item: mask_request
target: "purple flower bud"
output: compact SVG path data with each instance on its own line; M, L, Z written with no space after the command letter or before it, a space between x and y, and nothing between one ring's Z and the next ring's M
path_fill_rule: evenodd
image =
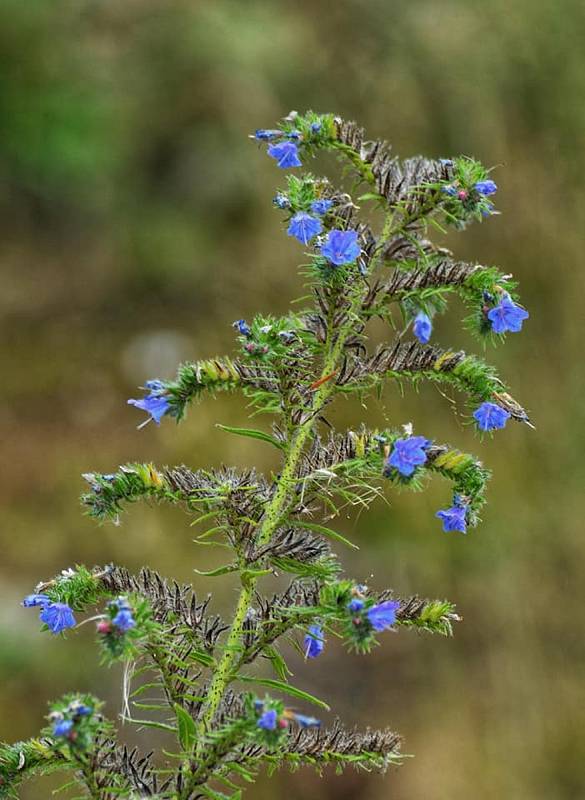
M266 141L270 141L280 137L284 134L279 130L275 130L259 129L255 132L254 136L257 140Z
M432 330L432 320L425 312L421 311L415 316L413 327L413 333L420 343L426 344L430 341Z
M242 336L249 337L251 333L251 329L244 319L236 320L231 326L238 331Z
M272 731L276 729L278 720L277 713L275 709L269 709L263 713L257 722L257 727L261 729L266 730Z
M311 206L311 210L316 214L323 215L327 213L333 205L333 201L330 199L323 199L321 200L317 200L312 202Z
M72 720L63 719L55 724L53 727L53 735L57 737L65 737L70 733L73 728L74 724Z
M483 180L475 183L474 187L477 192L485 196L493 195L497 190L497 186L495 182L491 180Z
M43 607L47 605L51 602L50 598L45 594L31 594L26 596L22 602L22 605L26 608L41 606Z

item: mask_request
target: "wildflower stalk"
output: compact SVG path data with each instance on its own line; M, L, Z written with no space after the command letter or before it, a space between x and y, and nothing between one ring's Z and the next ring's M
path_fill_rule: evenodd
M257 537L258 547L268 543L284 512L294 478L305 446L311 434L317 418L320 412L326 404L335 386L333 382L325 381L318 389L313 402L313 412L309 419L299 426L293 435L273 499L268 506ZM257 579L252 577L244 580L223 654L219 662L209 690L207 707L200 723L198 741L203 743L205 733L210 727L225 690L233 678L232 668L241 649L240 644L243 623L253 599ZM318 380L323 380L336 371L353 321L353 314L362 302L362 288L358 285L353 294L351 309L347 323L338 331L335 340L327 342L327 354ZM389 238L391 226L389 214L384 229L383 238ZM183 797L189 797L190 786L187 782L187 792Z
M391 730L359 732L336 723L322 729L320 720L289 706L272 692L329 710L324 701L293 685L281 643L293 640L309 660L319 657L333 631L350 650L368 654L386 629L416 629L449 637L460 618L449 600L395 597L391 590L377 591L343 575L332 545L357 546L328 525L345 505L367 507L387 486L417 490L434 474L452 483L452 505L435 512L445 531L465 534L479 523L489 472L475 457L414 432L411 425L372 431L364 425L335 433L323 415L335 397L366 393L387 380L449 383L466 395L473 407L473 418L480 432L502 428L510 418L528 423L528 416L490 366L477 358L430 344L434 319L446 310L449 291L461 294L472 313L466 324L476 335L495 340L507 332L518 332L528 315L512 295L514 283L495 268L457 262L425 238L431 221L460 227L495 213L490 197L497 188L482 166L471 159L398 161L382 142L369 142L356 124L311 112L288 116L277 130L258 130L253 138L268 145L268 154L281 169L300 168L304 158L321 149L338 153L373 191L362 198L385 208L382 230L377 234L361 219L350 195L309 174L292 175L273 203L288 216L287 233L311 251L305 271L315 299L310 309L281 318L257 316L252 322L235 321L240 351L236 357L209 358L180 365L175 381L148 380L145 397L128 401L159 425L166 416L182 421L191 402L222 390L242 392L256 410L274 416L272 432L221 425L225 431L276 446L282 455L280 474L270 480L252 470L159 468L151 464L127 463L111 474L86 473L89 489L82 499L91 517L118 522L125 507L139 500L174 503L212 525L195 541L228 547L231 560L206 576L239 575L239 595L230 625L209 612L210 598L199 600L191 586L169 581L146 567L137 575L115 566L91 570L79 565L40 585L22 604L39 610L41 623L55 635L76 627L79 613L90 612L104 663L125 662L125 708L164 712L164 717L129 720L172 736L177 744L165 766L117 744L112 726L103 718L96 698L70 695L53 704L43 738L16 746L0 745L0 798L11 797L24 774L49 772L57 763L69 769L93 799L147 796L168 800L241 800L239 782L252 783L260 767L334 766L384 770L401 762L399 736ZM375 315L403 333L368 354L367 323ZM261 594L261 576L290 574L290 585L270 598ZM260 677L241 669L263 657L271 664L275 677ZM235 682L262 686L270 695L234 691ZM312 520L320 510L327 510L326 525ZM331 428L326 438L319 430L322 420ZM418 342L403 341L410 329ZM145 691L156 695L141 703Z

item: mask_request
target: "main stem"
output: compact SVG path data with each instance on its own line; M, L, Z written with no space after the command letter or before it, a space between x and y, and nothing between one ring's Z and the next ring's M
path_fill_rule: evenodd
M293 435L275 493L266 508L258 535L257 543L262 546L269 541L278 526L289 497L289 488L294 479L306 442L310 436L319 414L335 388L335 380L325 380L315 394L312 416L298 428ZM200 755L205 745L205 734L210 728L226 688L233 678L233 668L239 650L244 620L253 599L257 578L247 576L242 582L242 587L224 650L213 676L204 713L198 725L198 739L194 756ZM352 330L355 314L362 302L362 286L359 281L352 297L347 322L336 333L331 330L333 320L329 321L330 340L327 354L322 367L320 379L330 378L337 369L344 350L345 343ZM370 266L372 271L381 259L381 249L392 233L392 215L388 214L378 244L378 248ZM188 784L185 788L189 793L191 788Z
M274 494L267 506L256 541L259 546L266 544L270 539L279 523L289 495L289 487L294 478L306 441L310 435L317 416L334 388L334 383L325 383L320 388L314 400L314 412L309 420L299 427L293 436L289 450ZM244 580L223 654L216 668L208 693L207 706L200 725L200 734L209 729L231 675L232 666L238 653L243 624L254 594L257 579L251 577ZM322 378L330 375L337 362L339 351L343 349L344 337L339 336L323 367Z

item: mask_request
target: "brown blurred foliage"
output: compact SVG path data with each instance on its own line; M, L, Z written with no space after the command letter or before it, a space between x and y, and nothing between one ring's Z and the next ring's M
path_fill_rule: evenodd
M119 710L120 672L99 670L89 629L65 641L39 635L35 615L18 606L36 582L75 562L149 564L167 574L191 580L193 566L214 561L194 547L188 519L172 509L135 507L118 528L97 525L83 516L78 501L83 470L109 470L125 460L151 459L158 463L275 465L265 449L220 433L214 422L242 423L246 414L238 398L222 397L193 408L186 424L136 431L137 412L124 404L146 377L171 377L178 360L227 352L233 344L232 320L258 311L282 313L301 289L298 245L284 236L270 201L283 176L246 136L294 108L332 111L359 121L403 155L471 154L497 169L498 206L504 214L449 241L461 257L497 264L517 276L531 318L522 333L489 355L531 412L537 431L517 425L481 444L435 388L385 396L385 404L341 405L338 424L412 420L420 432L476 451L495 472L483 525L466 538L442 534L433 514L447 496L439 483L423 495L395 495L368 515L347 518L345 526L363 548L345 559L349 571L377 586L453 599L465 618L450 641L407 634L389 637L369 660L344 655L333 642L320 661L306 666L291 658L300 684L325 695L347 722L395 725L416 758L385 778L354 774L320 780L305 772L261 781L253 797L330 798L417 800L572 800L585 795L585 646L581 626L584 589L583 481L584 381L582 366L585 79L585 7L580 0L528 0L383 2L187 0L5 0L0 7L0 200L2 397L0 403L2 453L0 558L0 739L26 738L39 730L47 701L68 689L90 690L106 698L111 717ZM437 325L436 341L473 347L454 310ZM228 613L235 595L228 579L196 580L202 591L217 591L217 606ZM54 781L25 789L22 798L46 797Z

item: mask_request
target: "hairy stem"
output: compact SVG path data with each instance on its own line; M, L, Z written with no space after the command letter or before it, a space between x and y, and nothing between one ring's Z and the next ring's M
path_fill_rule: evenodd
M299 426L293 435L275 492L265 511L257 539L258 545L262 546L268 542L278 526L287 505L292 484L305 446L319 415L335 388L335 382L326 380L321 384L314 397L313 412L308 420ZM205 739L205 732L210 729L226 688L234 677L234 668L240 648L243 624L254 595L257 578L247 578L243 583L224 651L215 671L208 693L208 700L198 727L198 742L195 752L196 758L201 756ZM328 378L339 366L347 339L351 334L354 323L354 315L361 307L364 287L359 281L351 296L350 312L344 325L337 331L333 331L333 335L327 344L327 353L322 366L320 380ZM392 214L388 214L379 239L377 251L370 266L373 270L381 259L381 254L384 244L392 235ZM182 795L188 799L192 786L191 781L187 780Z

